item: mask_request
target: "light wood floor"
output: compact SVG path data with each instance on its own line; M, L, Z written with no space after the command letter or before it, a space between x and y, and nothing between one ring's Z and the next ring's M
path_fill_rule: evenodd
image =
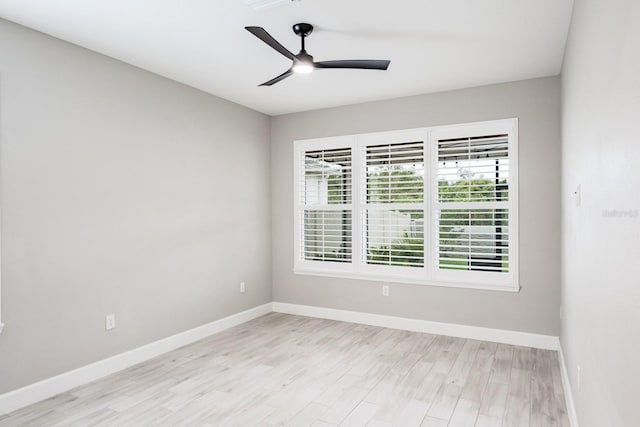
M556 352L456 338L273 313L92 383L1 417L0 426L269 426L283 425L304 426L568 426L558 361Z

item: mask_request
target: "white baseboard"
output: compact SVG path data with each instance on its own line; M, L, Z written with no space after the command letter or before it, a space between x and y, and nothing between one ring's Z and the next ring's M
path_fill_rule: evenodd
M181 347L261 316L272 312L272 303L268 303L177 334L85 366L0 395L0 415L4 414L29 405L127 368L144 361L175 349Z
M561 371L561 375L563 386L568 417L570 422L571 427L579 427L575 405L573 398L572 390L570 381L566 362L561 344L558 350L560 367Z
M560 346L558 336L543 335L523 332L438 322L351 311L276 302L273 302L273 311L282 313L342 321L405 330L420 332L508 344L551 350L558 350Z

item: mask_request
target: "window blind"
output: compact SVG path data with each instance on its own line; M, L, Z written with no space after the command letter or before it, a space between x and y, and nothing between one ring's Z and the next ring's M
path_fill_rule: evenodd
M344 148L306 151L302 157L300 183L300 199L303 205L300 210L301 237L301 251L304 259L310 261L351 262L352 256L352 214L351 207L352 195L351 191L352 181L352 152L350 147Z
M352 159L351 148L340 148L336 149L308 151L304 153L302 172L303 170L302 182L300 188L302 192L301 199L305 205L340 204L346 204L351 203L352 165Z
M424 141L413 141L388 144L368 145L364 147L365 169L364 189L363 189L365 208L363 212L363 232L366 264L405 267L424 267Z
M367 146L365 150L366 154L366 203L412 203L424 201L424 142L414 142Z
M437 209L435 217L436 235L438 236L437 265L440 270L461 270L505 273L509 272L509 183L509 134L491 135L469 136L437 140Z
M308 260L317 261L350 262L352 249L351 240L351 231L352 227L351 216L351 212L343 210L303 210L303 248L304 258Z

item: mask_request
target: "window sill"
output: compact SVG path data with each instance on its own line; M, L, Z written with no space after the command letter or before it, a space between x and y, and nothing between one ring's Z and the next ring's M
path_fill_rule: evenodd
M474 290L503 291L501 292L519 293L520 289L519 284L506 284L502 285L490 284L475 284L439 282L428 281L421 279L397 276L375 274L355 273L328 271L324 270L294 269L294 274L299 275L350 279L407 284L425 286L431 286L455 288L460 288Z

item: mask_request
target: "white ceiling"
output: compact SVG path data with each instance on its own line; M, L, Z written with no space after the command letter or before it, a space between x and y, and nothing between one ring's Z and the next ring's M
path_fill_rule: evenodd
M300 0L258 13L239 0L0 0L0 16L7 19L271 115L510 81L553 75L560 73L573 0ZM271 87L256 86L288 69L290 62L244 29L248 25L261 26L295 54L299 49L299 39L290 29L295 22L309 22L317 28L307 40L307 50L317 61L339 59L391 59L389 71L355 70L320 70L308 75L295 75Z

